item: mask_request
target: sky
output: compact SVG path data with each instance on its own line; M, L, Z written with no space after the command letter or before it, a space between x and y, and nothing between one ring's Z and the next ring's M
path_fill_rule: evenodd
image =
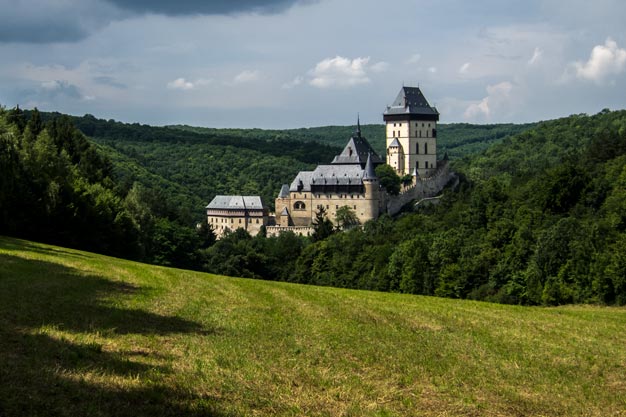
M626 109L626 0L396 0L388 2L367 0L0 0L0 105L62 112L76 115L91 114L99 118L156 125L181 124L212 127L283 128L354 124L358 113L362 123L382 123L382 114L403 86L419 86L428 100L440 110L440 122L497 123L540 121L580 113L594 114L604 109Z

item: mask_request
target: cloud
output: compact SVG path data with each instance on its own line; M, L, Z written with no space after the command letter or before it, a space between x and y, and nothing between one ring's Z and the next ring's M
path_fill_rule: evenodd
M0 0L0 43L14 42L23 43L40 43L73 42L81 40L113 21L122 18L122 14L113 6L100 0L80 0L46 1L26 0L22 1Z
M281 87L283 89L290 89L302 84L304 80L304 77L300 76L296 76L294 79L288 82L284 83Z
M186 90L190 90L194 88L194 84L181 77L176 79L172 81L167 84L167 88L171 89Z
M465 74L468 72L470 65L470 63L468 62L466 62L459 68L458 73L461 74Z
M174 16L189 15L221 15L243 13L279 13L299 3L306 3L300 0L239 0L235 1L229 0L186 0L182 1L160 0L105 0L109 3L113 4L122 9L142 14L152 13L153 14L161 14Z
M437 72L437 68L436 67L432 67L432 66L428 68L428 72L432 73L433 74Z
M541 48L537 47L534 50L532 57L529 59L527 63L532 66L533 65L537 64L541 59L543 54L543 50Z
M297 4L311 3L316 0L241 0L237 1L225 0L185 0L181 1L161 0L61 0L51 1L29 0L0 0L0 43L14 42L21 43L41 43L76 42L84 39L111 23L139 15L154 14L173 16L228 15L249 13L266 14L278 14Z
M103 76L96 76L92 78L94 82L98 84L110 86L120 89L126 89L127 87L126 85L117 81L114 77L102 75Z
M419 54L414 54L405 62L408 64L415 64L419 62L421 58L421 55Z
M327 58L316 64L315 68L310 71L312 78L309 82L312 86L320 88L341 87L351 87L356 85L365 84L370 82L366 72L370 57L351 59L339 56L332 58Z
M182 77L174 80L168 83L167 84L167 88L171 89L184 90L191 90L197 87L204 86L212 83L213 81L211 79L199 78L193 82L189 81Z
M252 82L257 81L260 79L260 75L259 71L255 70L245 70L237 74L233 79L232 84L240 84Z
M370 67L371 71L375 73L381 73L387 71L389 67L389 65L387 62L381 61L374 64Z
M473 103L468 106L464 113L464 118L467 120L489 120L493 116L494 112L503 110L503 108L507 107L510 101L513 88L513 84L509 82L502 82L495 85L489 85L487 88L487 96L478 102Z
M598 45L593 48L589 59L586 63L576 62L574 66L577 78L594 81L600 83L604 81L607 77L621 73L626 69L626 50L618 47L617 43L608 37L604 45Z

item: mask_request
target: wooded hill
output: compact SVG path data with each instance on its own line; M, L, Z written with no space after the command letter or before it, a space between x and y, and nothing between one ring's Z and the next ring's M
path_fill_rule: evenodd
M468 155L451 163L462 179L457 189L446 191L441 205L392 219L385 217L348 232L305 239L286 234L278 238L252 238L239 231L213 245L211 230L193 228L212 193L260 193L271 203L280 184L291 180L298 170L312 167L317 155L327 162L339 149L289 137L275 137L273 131L231 130L213 136L183 128L159 128L102 121L89 116L73 119L12 110L0 112L1 179L0 198L1 232L162 264L168 264L232 275L386 291L395 291L526 304L554 304L576 302L626 303L625 173L626 113L605 111L593 116L581 115L515 128L522 133L497 139L498 127L475 127L476 132L490 131L496 143L481 153ZM470 146L488 146L474 139L478 133L458 133ZM95 144L73 128L73 123L94 136ZM451 125L450 129L471 129L466 125ZM444 147L446 128L442 126L441 140Z

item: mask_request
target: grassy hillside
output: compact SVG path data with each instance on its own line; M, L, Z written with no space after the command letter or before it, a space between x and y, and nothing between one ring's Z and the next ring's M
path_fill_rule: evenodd
M593 416L622 415L626 407L626 309L585 306L530 308L406 295L345 290L222 277L140 264L73 250L0 237L0 415L212 415L325 415L381 416L404 415L578 415Z

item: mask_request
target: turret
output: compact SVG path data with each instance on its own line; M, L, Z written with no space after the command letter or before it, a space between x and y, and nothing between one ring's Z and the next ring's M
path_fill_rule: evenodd
M369 154L365 167L362 179L365 190L365 194L366 206L364 212L364 218L377 218L379 214L379 209L380 191L379 180L376 174L372 160L371 154Z

